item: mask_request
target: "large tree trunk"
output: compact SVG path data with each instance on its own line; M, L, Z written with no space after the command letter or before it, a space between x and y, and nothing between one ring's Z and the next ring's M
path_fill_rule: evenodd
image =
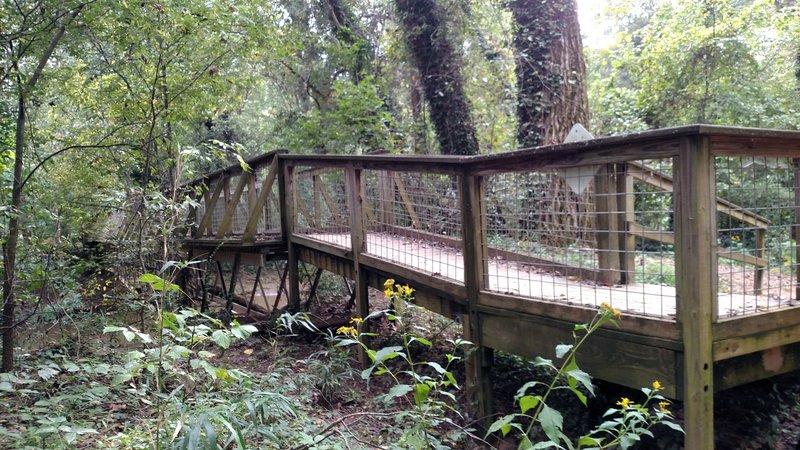
M477 135L471 116L471 106L464 92L461 74L461 60L448 40L442 20L442 12L434 0L396 0L397 10L406 34L408 47L421 77L425 97L429 105L430 116L434 125L442 154L470 155L479 153Z
M518 90L517 114L518 118L518 142L521 147L532 147L562 142L575 122L585 123L588 117L588 103L584 81L585 65L575 0L513 0L511 6L517 29L514 40L516 55L516 70Z

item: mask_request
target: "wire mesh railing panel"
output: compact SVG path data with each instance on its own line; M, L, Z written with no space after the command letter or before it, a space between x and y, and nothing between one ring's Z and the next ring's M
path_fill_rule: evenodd
M280 205L278 197L278 192L277 177L275 177L271 186L266 187L269 191L263 208L259 211L255 212L251 212L259 215L256 227L256 234L279 234L281 230ZM259 198L262 194L263 185L263 181L267 179L270 166L266 166L256 172L255 193L255 198Z
M759 157L718 157L715 162L717 196L725 201L718 202L717 226L719 315L723 317L753 314L793 305L798 297L798 248L794 231L800 215L798 208L798 189L795 179L797 171L791 159Z
M296 166L294 174L294 206L295 210L294 225L297 234L334 245L346 248L351 248L350 240L349 209L347 199L346 176L345 170L340 168L322 169L306 169Z
M365 188L364 204L367 235L367 253L429 274L457 281L463 281L464 265L462 250L460 198L456 176L425 173L405 173L369 170L364 172Z
M486 178L486 207L484 221L488 245L487 258L484 265L488 268L488 289L495 292L595 307L605 303L630 313L671 319L675 312L675 295L671 173L671 162L667 160L597 165L535 172L498 174ZM650 178L643 177L640 172L646 172Z

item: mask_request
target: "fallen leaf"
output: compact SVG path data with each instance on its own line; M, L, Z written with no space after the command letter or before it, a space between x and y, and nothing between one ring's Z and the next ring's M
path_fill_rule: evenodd
M250 355L252 354L254 350L250 348L246 349L242 352L246 355Z

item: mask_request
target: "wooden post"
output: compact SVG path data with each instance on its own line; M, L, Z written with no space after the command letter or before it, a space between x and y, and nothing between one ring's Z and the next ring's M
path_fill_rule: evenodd
M283 163L279 158L279 168L278 172L279 180L279 196L281 200L281 227L283 240L287 248L287 269L289 277L288 288L288 309L291 311L298 311L300 307L300 281L297 252L292 241L294 233L295 207L294 175L294 166L287 163Z
M352 164L347 166L346 175L347 200L350 213L349 219L350 223L351 245L353 255L356 311L359 318L366 318L369 314L368 281L368 275L361 264L361 254L366 251L366 237L364 227L363 202L364 188L361 169L355 169ZM367 367L372 363L363 348L359 348L358 358L363 367ZM365 321L361 326L360 333L368 332L368 325ZM362 343L368 346L369 342L366 337L362 337Z
M466 387L469 406L479 423L486 429L490 425L493 412L491 370L493 359L493 350L482 345L481 322L477 308L480 292L488 287L488 268L485 218L484 177L463 174L459 177L460 187L464 266L464 277L468 303L467 313L462 315L463 332L466 339L475 344L475 349L466 360Z
M620 246L618 228L616 184L614 180L614 164L609 164L601 167L595 177L595 204L596 210L595 233L597 244L598 262L600 274L600 282L609 285L619 284L620 280L620 263L619 252Z
M635 264L636 236L629 232L629 224L635 222L635 206L634 183L633 177L628 174L628 164L622 163L616 165L617 189L617 200L618 218L619 244L620 283L627 284L633 284L636 282L635 277Z
M712 324L718 316L717 281L716 209L714 163L708 137L682 137L678 157L675 164L676 246L677 317L682 334L683 348L682 398L684 403L685 431L685 448L709 450L714 449L714 432L713 409L714 398L713 371L713 335Z
M794 220L792 237L795 242L795 295L794 299L796 300L800 299L800 159L796 158L792 160L793 166L794 189L795 193L794 212Z
M312 208L313 220L318 226L322 224L321 207L320 201L321 193L321 189L319 175L316 174L312 176ZM332 210L330 214L335 214Z
M765 255L766 235L767 228L756 228L755 233L755 255L759 260L763 260ZM763 288L763 280L767 267L763 265L758 265L755 270L754 283L754 293L757 295L761 295ZM798 222L797 217L800 212L796 207L795 209L795 227ZM798 188L796 185L795 190L795 200L797 205L798 195ZM795 173L795 183L797 183L798 176ZM797 295L794 299L798 299Z
M395 188L393 183L392 172L388 171L379 171L380 195L380 200L379 202L381 231L386 231L388 227L396 225L394 215Z

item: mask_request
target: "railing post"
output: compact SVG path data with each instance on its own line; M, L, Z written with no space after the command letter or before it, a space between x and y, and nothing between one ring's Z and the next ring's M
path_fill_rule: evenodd
M635 222L635 208L634 181L632 176L628 172L628 163L621 163L616 165L617 188L618 230L620 234L619 239L619 247L620 251L619 260L621 277L620 282L624 284L633 284L636 282L635 277L635 262L636 236L629 232L629 224Z
M715 177L713 156L708 138L701 136L681 138L679 154L675 166L675 194L677 306L677 317L681 331L684 350L683 355L682 394L686 427L685 448L710 450L714 448L713 406L714 402L713 363L713 335L712 324L718 316L717 283L716 216Z
M608 164L601 166L595 177L595 193L596 219L595 234L597 243L598 265L600 272L600 282L609 285L619 284L620 280L620 261L619 254L620 248L618 228L617 185L615 181L613 164Z
M382 229L379 231L389 231L391 227L395 226L394 211L395 192L392 172L388 171L379 171L380 197L380 216L379 218Z
M800 159L792 158L793 174L794 202L794 221L792 237L795 242L795 275L797 280L800 280ZM800 282L795 287L795 299L800 299Z
M484 211L485 206L484 197L485 190L483 177L464 173L459 176L464 264L464 276L468 305L466 313L461 315L464 337L475 345L475 349L466 359L466 386L469 405L473 413L484 428L488 428L493 412L491 370L493 359L493 350L482 345L482 337L481 322L477 307L481 290L486 289L488 282L487 275L488 271L487 248L484 223L486 215Z
M298 260L296 249L292 242L294 231L295 210L294 167L290 164L278 159L279 168L278 175L279 196L281 200L281 226L283 242L287 245L287 263L289 279L289 284L288 309L291 311L298 311L300 307L300 295L299 291L300 283Z
M363 319L369 315L368 280L368 274L361 264L361 254L366 251L366 239L364 225L364 213L363 209L364 187L361 170L349 164L346 169L346 178L347 198L350 214L349 218L351 245L353 256L353 273L356 309L358 317ZM362 366L368 367L371 363L364 349L360 347L358 357ZM368 323L364 322L361 326L361 333L368 332ZM362 336L362 343L368 347L369 341L366 336Z

